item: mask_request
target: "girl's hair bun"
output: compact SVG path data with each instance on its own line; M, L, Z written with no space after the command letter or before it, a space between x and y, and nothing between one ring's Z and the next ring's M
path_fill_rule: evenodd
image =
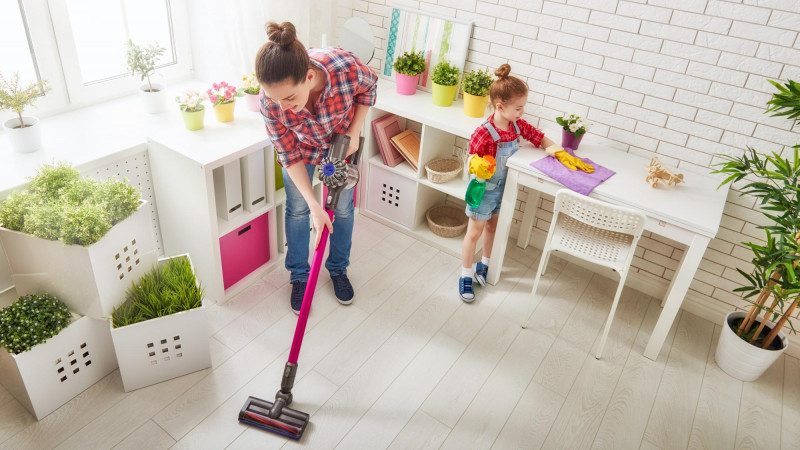
M495 71L495 75L499 78L502 79L508 77L510 73L511 69L509 64L503 64Z
M291 22L283 22L279 24L275 22L268 22L266 25L266 32L269 40L274 43L278 44L283 47L287 47L296 41L296 30L294 26Z

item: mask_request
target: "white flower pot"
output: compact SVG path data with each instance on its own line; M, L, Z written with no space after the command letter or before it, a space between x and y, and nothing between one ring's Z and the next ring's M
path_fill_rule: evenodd
M86 317L82 317L69 325L57 335L25 352L15 355L9 353L4 349L0 349L0 383L24 406L39 420L48 415L117 368L117 361L107 325L105 321Z
M150 269L157 260L151 213L148 203L143 201L138 210L121 222L113 226L101 240L87 247L76 245L65 245L61 242L48 240L0 227L0 240L11 268L12 276L18 295L25 295L44 291L56 296L72 310L82 315L98 318L110 317L113 308L124 301L126 289L143 274Z
M140 95L143 105L144 110L146 113L155 114L163 112L166 110L166 103L167 95L165 86L162 84L152 83L152 88L157 91L148 92L147 90L150 86L145 83L139 87Z
M777 359L788 348L788 341L782 330L778 335L777 339L784 343L780 350L767 350L754 346L738 337L729 324L734 320L745 317L747 312L739 311L728 313L724 321L715 356L716 363L727 374L741 381L753 381L760 377ZM766 327L770 329L775 325L769 321Z
M19 119L15 118L5 121L3 125L10 144L13 151L20 153L27 153L39 150L42 146L40 120L34 117L27 117L23 116L23 123L30 126L23 128L17 128L19 125Z
M116 353L125 392L144 387L207 368L211 367L209 340L210 335L205 306L118 328L113 328L113 322L109 320L110 333ZM171 258L159 259L159 264L163 264Z

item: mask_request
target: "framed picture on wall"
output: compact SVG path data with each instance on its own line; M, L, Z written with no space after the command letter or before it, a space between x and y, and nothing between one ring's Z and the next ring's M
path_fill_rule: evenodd
M463 76L463 71L467 55L472 28L472 22L450 18L415 10L393 7L389 19L386 56L381 76L394 79L394 61L405 52L417 53L421 51L426 63L426 70L420 78L419 86L429 91L432 85L431 76L434 66L444 59L459 68Z

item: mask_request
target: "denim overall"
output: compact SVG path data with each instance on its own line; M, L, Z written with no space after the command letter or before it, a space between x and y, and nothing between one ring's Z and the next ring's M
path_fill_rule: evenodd
M516 153L519 147L519 137L512 141L508 142L499 142L500 138L499 134L492 124L488 120L482 124L489 132L494 141L497 145L496 163L497 163L495 172L491 179L486 181L486 188L482 202L478 208L474 209L467 205L465 212L468 217L476 220L487 221L494 215L499 214L504 189L508 171L507 168L507 162L509 157ZM516 122L511 122L516 133L519 136L520 132Z

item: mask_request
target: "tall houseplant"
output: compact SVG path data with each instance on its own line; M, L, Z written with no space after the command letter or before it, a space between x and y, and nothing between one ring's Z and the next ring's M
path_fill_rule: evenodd
M165 52L164 48L159 46L157 43L146 46L138 46L129 39L127 51L127 62L128 68L132 75L140 77L140 81L148 81L139 87L144 107L145 112L150 113L159 113L165 110L166 98L165 86L152 82L150 78L155 71L155 67L158 59Z
M438 106L450 106L456 96L460 70L455 66L443 59L434 68L431 77L433 84L432 89L433 99L433 103Z
M397 92L402 95L413 95L416 91L416 87L419 81L420 76L426 69L426 64L421 52L415 53L405 52L395 60L393 67L396 73Z
M463 80L462 87L464 94L464 114L470 117L483 117L489 99L488 95L489 89L493 81L491 74L486 70L473 70L466 73Z
M5 133L9 136L10 143L13 150L20 153L32 152L41 148L41 132L38 118L32 117L23 117L22 114L25 108L34 104L38 97L43 96L49 91L46 80L34 82L25 87L20 86L19 79L19 73L15 73L9 81L0 72L0 110L14 111L18 116L4 122Z
M798 244L800 237L800 198L798 194L800 187L800 145L795 145L793 155L787 159L775 152L770 155L762 155L750 146L742 156L720 155L725 159L714 172L728 175L721 185L746 180L740 194L754 196L769 224L757 226L765 232L765 243L743 242L753 253L753 269L750 273L737 269L747 282L733 291L742 293L753 305L748 312L733 312L726 317L716 356L718 365L732 376L747 381L758 378L789 344L781 330L788 324L794 334L791 318L800 301L800 283L797 272L800 259ZM769 80L779 90L768 103L773 116L786 116L796 123L800 114L800 85L791 80L784 86Z

